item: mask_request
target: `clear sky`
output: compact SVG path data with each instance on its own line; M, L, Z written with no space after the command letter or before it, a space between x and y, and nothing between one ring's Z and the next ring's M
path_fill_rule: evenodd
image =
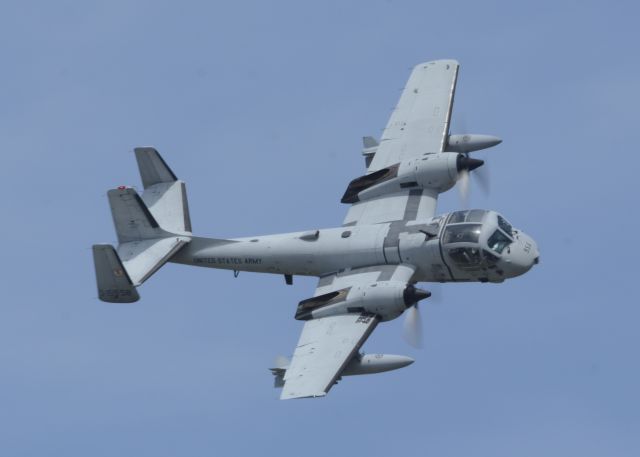
M640 105L638 8L635 2L390 1L324 2L4 1L0 7L0 176L3 252L0 280L0 455L13 457L76 456L194 457L223 455L326 456L640 456L639 344L638 247L634 237L638 226L638 109ZM167 265L142 287L140 303L110 306L97 300L90 245L115 241L105 190L121 184L140 185L132 149L143 144L157 147L179 177L187 181L194 232L206 236L229 237L339 226L347 208L338 202L349 180L363 173L360 136L379 135L414 64L440 58L455 58L462 64L451 131L496 134L505 143L477 156L489 162L493 189L488 199L474 189L471 206L496 209L539 242L542 263L525 276L499 285L443 285L436 300L424 302L425 348L413 350L401 338L402 319L380 325L365 345L365 351L411 355L417 363L396 372L344 379L325 399L280 402L268 369L277 354L291 354L303 325L293 318L296 303L312 295L315 281L296 277L294 287L285 286L282 278ZM460 202L455 190L441 197L440 212L454 210Z

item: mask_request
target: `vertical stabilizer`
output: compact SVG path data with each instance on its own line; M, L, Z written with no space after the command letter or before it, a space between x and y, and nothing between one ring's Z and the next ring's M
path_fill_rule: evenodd
M116 303L130 303L138 300L139 296L126 270L113 246L104 244L93 245L93 256L99 297L101 301Z
M144 188L146 189L151 186L160 183L171 183L178 180L173 172L162 158L156 149L151 147L139 147L134 150Z
M162 229L134 188L120 187L107 192L108 197L114 224L119 243L123 243L151 239L156 239L172 235Z
M135 152L144 189L141 197L135 189L123 186L108 191L108 197L118 241L117 249L109 245L95 245L93 249L99 296L101 300L109 302L132 302L138 300L139 296L135 288L145 281L191 241L191 226L186 196L185 184L177 178L154 148L136 148Z
M186 192L185 182L179 180L163 159L156 149L149 147L135 148L135 153L144 189L142 199L155 219L163 229L169 232L182 235L190 235L192 230Z

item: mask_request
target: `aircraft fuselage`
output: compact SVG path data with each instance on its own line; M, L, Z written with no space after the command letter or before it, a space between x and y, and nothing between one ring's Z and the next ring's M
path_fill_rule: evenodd
M493 211L473 210L454 212L423 221L399 222L332 228L225 240L196 237L170 260L173 262L210 268L289 275L322 276L345 270L377 265L409 263L417 266L414 281L431 282L450 282L469 281L496 282L525 273L538 261L539 254L535 242L527 235L509 225L508 235L499 228L498 218L504 219ZM504 238L501 244L495 240L497 232Z

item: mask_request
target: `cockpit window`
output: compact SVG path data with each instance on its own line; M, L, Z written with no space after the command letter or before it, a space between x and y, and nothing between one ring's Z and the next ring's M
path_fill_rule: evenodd
M492 268L497 262L499 258L485 250L481 250L475 247L459 247L448 249L448 254L459 269L466 270L476 270L488 268Z
M481 210L475 209L473 210L457 211L452 213L448 223L454 224L452 223L473 222L481 222L487 212L486 210Z
M483 218L487 212L488 211L475 209L469 211L466 218L466 222L482 222Z
M468 211L457 211L452 213L450 219L449 218L449 223L460 223L465 221L465 218Z
M483 250L483 254L486 261L488 265L494 265L498 262L499 258L488 251L487 250Z
M505 220L502 216L498 215L498 224L501 229L511 237L513 237L513 232L512 225Z
M464 242L476 243L478 242L481 229L481 224L461 224L457 225L448 225L445 231L443 240L445 244Z
M478 266L482 263L482 258L480 249L476 248L469 248L457 248L449 249L448 253L453 261L461 268L472 268Z
M503 233L499 230L497 230L489 237L488 242L489 247L494 251L501 254L505 247L507 247L512 241Z

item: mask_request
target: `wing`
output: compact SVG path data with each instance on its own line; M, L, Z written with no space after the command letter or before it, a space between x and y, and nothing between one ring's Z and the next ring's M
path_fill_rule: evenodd
M407 83L382 135L382 138L367 172L372 172L395 164L407 159L431 152L443 152L446 144L459 64L453 60L440 60L417 65L413 70Z
M400 163L401 161L419 157L425 154L443 152L446 147L453 101L459 65L455 60L440 60L417 65L413 70L396 107L391 116L372 157L367 172L371 174ZM435 214L438 192L422 189L408 189L402 191L355 203L351 207L344 221L344 225L371 224L401 220L406 221L429 218Z
M284 380L285 384L280 399L286 399L323 396L327 393L345 367L374 329L378 322L378 317L362 313L332 316L306 321L291 363L285 374Z
M324 396L338 379L344 369L355 355L379 322L379 317L366 313L352 313L306 320L290 364L284 375L284 386L280 399L287 399ZM405 265L384 265L351 270L345 273L328 275L320 279L315 296L321 295L363 283L370 284L377 281L390 280L409 282L416 268Z

